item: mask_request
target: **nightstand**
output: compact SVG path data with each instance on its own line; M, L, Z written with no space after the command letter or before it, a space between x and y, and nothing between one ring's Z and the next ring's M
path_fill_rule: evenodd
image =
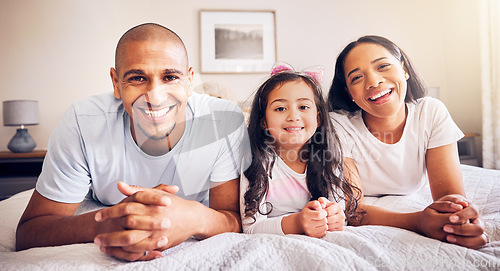
M41 173L43 161L46 154L46 150L36 150L29 153L14 153L7 151L0 152L0 200L5 199L19 192L34 188L39 175Z
M457 142L458 151L459 153L460 163L463 164L474 166L480 166L479 163L477 156L475 138L481 135L477 133L465 133L465 136Z

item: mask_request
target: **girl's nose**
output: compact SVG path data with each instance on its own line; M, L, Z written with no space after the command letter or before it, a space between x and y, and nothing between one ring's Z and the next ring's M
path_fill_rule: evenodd
M301 118L300 117L298 110L294 109L290 109L288 112L287 119L287 121L297 121Z

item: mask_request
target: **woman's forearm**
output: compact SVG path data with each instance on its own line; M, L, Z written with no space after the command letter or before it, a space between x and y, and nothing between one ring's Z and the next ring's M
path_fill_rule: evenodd
M417 212L407 213L402 213L389 210L380 207L369 205L363 204L358 205L358 211L362 211L364 214L361 219L359 225L378 225L395 227L412 231L417 233L422 234L422 233L418 226L418 221L421 211Z

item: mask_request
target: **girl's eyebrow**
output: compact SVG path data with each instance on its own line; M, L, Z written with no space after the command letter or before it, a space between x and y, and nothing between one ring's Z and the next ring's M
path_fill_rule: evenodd
M386 57L381 57L376 59L372 61L371 60L371 64L373 64L377 62L388 58ZM347 78L348 77L353 73L360 70L358 69L360 68L356 68L352 70L347 74Z
M286 102L289 100L285 99L276 99L272 101L269 105L270 105L276 102ZM297 101L311 101L311 102L313 101L309 98L298 98Z
M276 102L285 102L288 100L284 99L276 99L272 101L269 105L270 105Z

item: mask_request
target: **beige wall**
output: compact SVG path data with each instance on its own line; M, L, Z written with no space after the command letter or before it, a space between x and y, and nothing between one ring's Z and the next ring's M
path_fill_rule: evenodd
M11 99L35 99L39 101L40 125L28 127L41 149L46 148L50 134L70 104L90 95L112 91L109 76L109 69L113 64L114 48L119 37L129 28L142 22L157 22L173 29L184 39L189 52L191 65L199 71L199 53L198 10L203 9L276 9L278 58L288 62L299 69L314 65L323 65L326 69L324 84L326 91L332 79L335 58L341 49L350 41L364 34L384 35L399 44L412 59L430 86L438 86L443 100L460 128L465 132L481 132L481 119L479 59L479 19L477 2L466 0L425 0L417 1L383 0L374 1L368 0L311 0L307 1L269 0L238 1L216 0L167 1L93 0L77 1L59 0L19 0L15 1L0 1L0 72L2 80L0 87L0 101ZM198 78L199 82L217 81L233 90L240 101L247 100L262 81L266 78L266 74L217 75L201 74ZM15 127L0 126L0 150L6 150L7 143L15 132Z

